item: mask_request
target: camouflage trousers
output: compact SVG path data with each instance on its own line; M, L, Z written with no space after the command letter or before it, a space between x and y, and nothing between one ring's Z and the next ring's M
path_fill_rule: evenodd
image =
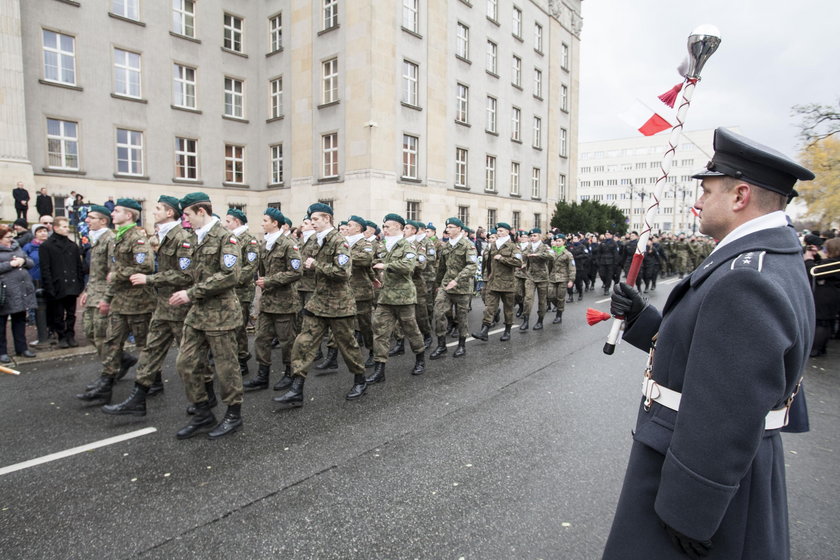
M275 336L279 340L283 364L291 363L292 349L295 338L295 313L276 313L260 312L257 320L256 335L254 345L257 364L270 366L272 362L272 341Z
M563 312L565 310L567 283L563 282L550 282L548 289L548 301L553 302L559 312Z
M416 324L423 338L431 335L431 325L428 313L428 305L426 299L426 295L422 293L417 285L417 302L414 306ZM393 333L395 338L399 340L406 338L404 332L400 323L397 323Z
M427 317L429 321L429 332L431 333L433 327L434 307L434 302L436 297L438 285L434 279L426 281L425 303L427 311ZM420 295L418 292L418 303L420 300Z
M361 333L362 340L366 348L373 349L374 343L374 339L372 317L372 300L357 301L356 302L357 313L356 316L356 330Z
M135 381L145 387L149 387L154 383L156 376L161 370L162 365L171 346L173 341L180 347L183 329L183 321L172 321L153 318L150 323L146 346L140 353ZM212 381L212 373L208 378Z
M675 267L678 274L683 275L690 271L688 270L689 260L689 254L682 252L676 254L676 265Z
M104 345L107 334L107 317L100 314L97 307L86 307L83 312L83 317L84 333L87 339L90 340L96 349L98 357L102 360L104 349Z
M399 305L379 304L373 314L374 342L374 361L384 363L388 361L388 355L390 339L397 325L401 326L402 331L409 342L412 352L417 354L425 350L423 338L417 325L415 304Z
M176 363L176 368L185 388L187 399L194 404L206 402L208 398L205 387L208 364L208 352L212 352L215 368L221 390L222 401L228 406L242 403L243 397L242 377L240 373L237 356L237 343L232 331L203 331L184 324L182 341Z
M526 278L515 277L515 303L523 303L524 299Z
M247 328L250 318L251 301L240 301L243 321L242 324L235 329L235 333L237 344L237 353L239 361L247 361L250 357L250 353L248 347L248 341Z
M470 294L449 294L441 287L437 293L434 304L434 324L436 336L440 337L445 336L447 329L447 319L446 315L454 304L456 310L454 320L456 321L459 331L459 337L467 337L469 334L467 314L471 296Z
M124 346L129 334L133 334L137 349L142 351L146 346L149 323L151 318L151 313L128 315L116 313L110 313L107 317L107 333L103 348L102 361L103 367L102 376L113 377L120 371Z
M515 292L500 292L492 290L486 290L485 303L485 310L483 316L482 323L490 325L493 321L493 318L499 307L500 300L502 302L504 315L504 324L509 325L513 324L514 318L514 310Z
M525 292L523 312L522 314L523 318L527 318L530 314L536 292L539 298L538 309L538 317L543 317L547 309L547 304L548 282L535 282L530 279L526 279L525 284Z
M361 353L354 332L356 317L352 316L344 317L322 317L304 310L302 329L295 339L292 350L292 367L293 375L305 377L308 369L314 360L323 337L328 328L332 330L335 343L351 373L355 375L362 375L365 371L364 364L361 359Z

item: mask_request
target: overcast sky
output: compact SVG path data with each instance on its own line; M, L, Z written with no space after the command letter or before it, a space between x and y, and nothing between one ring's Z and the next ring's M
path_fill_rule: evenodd
M799 151L797 119L791 116L792 105L809 103L836 104L840 94L840 0L705 0L692 2L683 0L584 0L582 10L584 21L581 39L580 142L628 137L638 134L618 117L638 98L667 118L672 110L655 98L682 80L675 69L687 55L686 38L700 24L714 24L720 31L722 42L703 70L686 119L686 130L714 128L718 126L740 126L741 133L792 156ZM663 146L668 133L662 133Z

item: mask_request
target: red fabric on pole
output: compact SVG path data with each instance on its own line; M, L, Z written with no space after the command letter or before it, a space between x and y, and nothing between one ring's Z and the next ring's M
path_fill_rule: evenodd
M646 136L654 135L664 130L670 129L672 125L657 113L655 113L637 130Z
M658 96L658 100L659 99L669 107L673 108L676 100L683 86L683 82L680 82L668 91Z

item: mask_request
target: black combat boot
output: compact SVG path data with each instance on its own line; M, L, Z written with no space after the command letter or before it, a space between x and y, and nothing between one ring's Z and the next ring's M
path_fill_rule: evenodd
M488 341L489 335L488 337L488 333L490 325L486 323L483 323L481 329L479 333L472 333L472 336L476 339L484 341Z
M555 317L552 322L552 324L561 324L562 322L562 317L563 311L558 310Z
M241 376L244 377L248 375L250 373L248 365L248 359L241 359L240 357L239 362L239 367Z
M337 360L338 350L337 348L328 348L327 357L320 363L315 365L314 369L321 371L332 370L337 370L338 368Z
M464 356L466 353L465 347L466 337L459 337L458 345L453 355L454 358L458 358Z
M366 379L366 384L374 384L386 381L385 380L385 362L376 362L374 368L373 374Z
M146 397L152 397L160 394L164 392L164 385L163 385L161 372L156 372L154 380L152 384L148 389L146 393Z
M524 307L523 308L523 303L517 303L517 308L515 316L518 318L522 316L523 311Z
M269 385L270 365L264 364L259 364L258 369L257 376L253 379L243 382L243 389L246 391L251 391L268 389Z
M459 336L459 327L457 323L453 322L451 327L447 334L450 338L455 338Z
M425 361L425 350L416 354L415 355L415 363L414 367L412 371L412 375L420 375L424 373L426 368Z
M85 401L103 401L103 404L109 404L112 396L112 389L114 381L114 377L101 376L95 386L91 389L81 394L77 394L76 398Z
M121 358L120 369L116 375L114 380L121 380L128 372L138 361L137 357L127 353L128 352L123 352Z
M283 405L291 407L299 407L303 406L303 389L305 381L305 378L301 376L294 376L289 391L282 395L274 398L272 400Z
M446 336L439 336L437 346L430 356L430 360L434 360L438 359L447 353L447 341Z
M525 315L523 319L522 323L519 328L520 331L525 331L529 330L529 316Z
M345 396L346 400L354 400L358 399L364 395L366 391L367 384L365 378L363 374L356 374L354 377L354 384L349 393Z
M533 328L533 330L542 330L543 328L543 316L539 315L538 314L538 319L536 323Z
M364 364L365 368L369 368L374 367L375 363L373 350L370 350L369 353L368 357Z
M229 405L224 417L222 421L211 431L207 434L209 439L216 439L234 432L243 426L243 421L241 415L241 404L236 404L234 405Z
M389 349L388 356L391 357L398 355L403 355L405 352L405 338L400 338L395 340L394 345Z
M111 415L121 415L146 416L146 404L147 388L137 383L135 383L131 393L125 401L115 405L106 405L101 408L103 413Z
M279 381L273 386L273 390L276 391L285 390L291 387L293 381L292 376L291 363L286 363L283 375Z
M194 411L194 415L188 424L176 433L177 439L186 439L192 437L204 429L213 427L217 422L215 417L211 410L211 405L207 400L193 405Z
M497 309L494 315L490 326L492 327L499 323L501 314L501 310Z
M431 345L433 340L431 333L427 333L424 337L424 346L427 350Z
M508 341L509 341L511 337L511 331L512 325L510 324L505 324L505 328L503 333L499 340L503 342Z
M570 291L567 298L566 303L573 303L574 301L573 293L574 292Z
M213 408L217 406L218 402L215 394L213 382L205 382L205 390L208 397L207 401L209 408ZM192 415L196 414L196 404L191 404L186 411L188 415Z

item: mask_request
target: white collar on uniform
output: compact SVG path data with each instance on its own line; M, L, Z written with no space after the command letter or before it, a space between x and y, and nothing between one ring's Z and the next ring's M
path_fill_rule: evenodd
M395 236L385 236L384 238L387 251L390 252L398 241L403 238L403 235L399 235Z
M163 224L158 224L158 231L157 233L158 239L162 242L170 230L174 229L174 227L180 223L178 220L174 220Z
M302 236L303 242L305 242L315 233L316 233L314 229L313 230L309 230L302 232Z
M753 233L763 230L786 226L789 225L784 211L778 210L751 220L742 224L733 230L722 239L718 243L712 252L713 253L722 247L734 241Z
M197 238L198 242L201 243L206 235L215 224L219 222L219 218L215 216L212 216L209 222L202 227L195 231Z
M538 241L539 242L531 242L530 244L533 251L537 251L540 249L540 245L543 243Z
M406 239L408 242L413 243L420 240L417 239L417 235L416 234L414 235L406 238Z
M331 227L321 232L317 232L316 235L317 242L320 248L321 246L322 248L324 241L325 237L332 231L335 229Z
M360 233L352 235L346 237L346 241L347 241L350 247L353 247L358 241L364 237L363 233Z
M95 244L98 240L108 229L107 227L103 227L98 230L89 230L89 235L93 244Z
M497 249L500 249L503 244L507 242L510 238L510 236L505 236L507 237L497 237L495 244Z
M247 232L248 227L247 225L243 225L238 227L231 231L238 237L241 236L246 230Z
M426 238L426 234L425 231L422 233L420 233L416 234L416 241L419 242Z
M277 231L270 233L265 234L266 249L271 250L279 237L281 236L282 232L281 230L277 230Z
M463 234L456 238L451 238L449 239L449 243L454 247L460 240L463 236Z

